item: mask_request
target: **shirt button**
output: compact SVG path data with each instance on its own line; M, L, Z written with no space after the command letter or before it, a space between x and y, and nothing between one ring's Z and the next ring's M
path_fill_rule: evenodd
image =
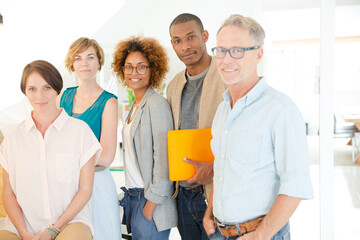
M220 181L223 181L223 179L224 178L220 177Z
M226 156L223 154L220 156L223 158Z
M218 204L221 205L222 203L220 200Z
M228 134L228 131L226 129L225 134Z

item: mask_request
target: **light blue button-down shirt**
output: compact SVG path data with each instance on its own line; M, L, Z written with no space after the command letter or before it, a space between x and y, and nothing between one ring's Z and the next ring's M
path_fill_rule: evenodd
M268 213L279 194L305 199L313 198L313 194L309 170L309 157L307 141L305 131L305 124L299 111L290 98L267 85L264 79L261 79L246 95L237 101L232 110L229 89L223 93L224 100L219 106L213 121L212 130L213 139L210 144L215 157L214 168L214 185L213 208L214 216L220 221L225 223L238 222L244 222L259 217Z

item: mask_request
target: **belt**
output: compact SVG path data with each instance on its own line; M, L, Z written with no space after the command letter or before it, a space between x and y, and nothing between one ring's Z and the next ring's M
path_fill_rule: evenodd
M199 190L203 189L199 186L197 187L191 188L189 187L185 187L186 190Z
M187 190L202 190L202 185L201 185L197 187L183 187L181 186L179 187Z
M263 216L253 220L243 223L239 223L231 225L232 224L221 224L215 217L215 221L216 225L224 237L231 237L236 236L243 235L250 232L255 231L256 229L260 224L264 217ZM238 230L239 227L239 232Z
M97 165L95 167L95 172L102 171L106 169L106 167L105 166Z
M132 212L131 205L130 200L131 202L131 197L136 197L139 201L144 195L144 189L142 188L134 188L126 189L125 187L121 187L121 189L124 193L124 196L119 202L123 209L123 216L122 223L125 224L126 224L128 234L129 233L131 233L131 226Z

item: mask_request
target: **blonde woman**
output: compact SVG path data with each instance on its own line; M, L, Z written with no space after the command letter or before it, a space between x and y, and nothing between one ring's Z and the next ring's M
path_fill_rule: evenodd
M97 82L96 75L104 63L104 54L102 48L95 40L86 38L78 38L69 48L65 61L66 68L71 72L75 72L76 76L79 81L79 86L68 88L62 94L60 100L60 107L64 108L70 116L83 120L90 126L103 148L103 151L96 166L95 171L94 187L91 202L93 212L94 240L121 240L120 217L118 199L115 183L111 174L109 168L114 159L116 151L117 137L118 107L117 97L101 88Z

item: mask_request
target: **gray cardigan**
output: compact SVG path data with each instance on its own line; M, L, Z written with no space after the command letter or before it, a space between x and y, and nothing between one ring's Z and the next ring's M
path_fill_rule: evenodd
M136 112L133 117L132 124L130 130L130 139L132 139L135 158L145 185L144 190L144 195L146 199L158 204L153 215L154 222L158 231L162 231L177 226L177 212L175 199L170 199L174 189L173 182L169 180L168 154L167 145L167 132L173 129L173 121L171 109L166 99L157 93L150 87L149 87L142 99Z
M218 73L216 67L216 61L214 57L212 57L208 73L207 73L203 83L202 93L201 93L198 112L199 117L198 122L198 128L211 128L213 119L219 104L223 101L222 93L226 90L226 86ZM177 131L180 127L181 115L181 98L183 89L187 81L186 78L186 69L177 74L167 87L167 95L168 101L171 107L174 118L174 126ZM212 189L212 182L205 185L205 192L208 200ZM176 192L173 197L177 197L178 187L178 183L176 183Z

